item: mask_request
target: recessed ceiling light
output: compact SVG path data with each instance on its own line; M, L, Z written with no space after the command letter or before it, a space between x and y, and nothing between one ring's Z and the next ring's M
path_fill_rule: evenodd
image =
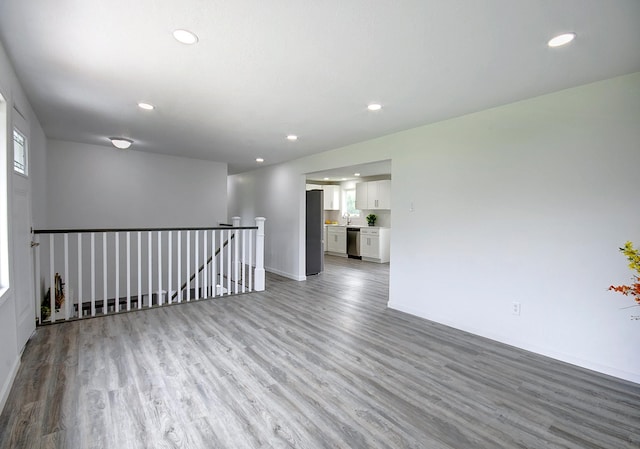
M346 178L341 178L341 181L345 181L348 179Z
M179 29L172 32L175 39L179 42L187 45L191 45L197 43L198 39L197 35L190 31L182 29Z
M562 46L567 44L574 40L576 36L576 33L570 32L572 33L565 33L554 37L548 41L548 46L553 48Z
M112 143L116 148L123 149L127 149L132 145L133 141L129 139L121 137L112 137L108 138L110 139Z
M143 102L139 102L138 105L138 107L144 110L152 110L156 107L151 104Z
M259 157L260 158L256 158L256 162L261 163L265 162L264 161L264 159Z
M360 173L354 173L354 176L359 177L360 175Z
M327 181L331 178L326 177L322 178L326 181Z
M296 141L298 138L298 136L294 135L287 135L287 140L292 141Z
M382 105L375 103L371 103L373 104L369 104L367 108L371 111L377 111L381 109L382 107Z

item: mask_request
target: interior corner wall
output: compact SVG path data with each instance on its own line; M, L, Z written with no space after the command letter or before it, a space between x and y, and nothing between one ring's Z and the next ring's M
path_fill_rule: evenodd
M227 221L227 165L223 163L156 154L132 150L121 150L108 146L98 146L65 141L49 140L47 147L47 227L52 228L100 228L216 226Z
M230 214L273 216L276 225L267 229L264 243L271 270L300 278L304 268L304 245L293 243L303 235L304 188L298 181L306 173L391 158L392 176L390 307L573 364L640 383L640 358L636 357L640 341L640 322L630 320L632 299L607 291L609 285L629 282L632 274L618 248L628 239L640 245L637 169L640 165L640 72L566 90L333 150L318 155L230 177ZM521 315L511 313L514 301L521 305Z
M254 223L255 217L265 217L265 249L267 245L271 249L265 252L265 270L297 280L305 280L304 263L304 253L300 253L299 248L304 246L304 231L300 229L300 222L304 227L304 196L298 193L305 190L305 178L295 170L291 170L284 164L246 173L230 176L228 189L229 205L228 216L241 216L241 223Z

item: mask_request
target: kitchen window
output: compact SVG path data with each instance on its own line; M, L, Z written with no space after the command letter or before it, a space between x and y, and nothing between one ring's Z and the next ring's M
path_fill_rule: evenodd
M355 187L351 189L343 189L343 204L344 206L343 215L347 214L351 217L360 217L360 210L356 209L356 192Z

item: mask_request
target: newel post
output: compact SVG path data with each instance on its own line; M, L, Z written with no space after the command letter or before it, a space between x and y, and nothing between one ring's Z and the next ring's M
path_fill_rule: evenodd
M255 217L256 226L258 227L256 235L256 249L255 284L255 291L265 291L265 280L264 257L264 235L265 237L264 227L265 217Z
M239 240L240 240L238 231L235 229L233 231L234 242L233 261L233 270L232 279L234 282L234 293L237 294L238 292L238 285L241 280L239 273L244 271L242 267L239 252ZM232 219L232 226L236 228L240 227L241 217L235 216Z

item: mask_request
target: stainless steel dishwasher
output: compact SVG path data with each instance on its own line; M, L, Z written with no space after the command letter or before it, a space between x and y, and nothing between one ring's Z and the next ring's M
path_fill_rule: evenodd
M348 227L347 230L347 254L349 258L354 258L361 259L360 252L360 228Z

